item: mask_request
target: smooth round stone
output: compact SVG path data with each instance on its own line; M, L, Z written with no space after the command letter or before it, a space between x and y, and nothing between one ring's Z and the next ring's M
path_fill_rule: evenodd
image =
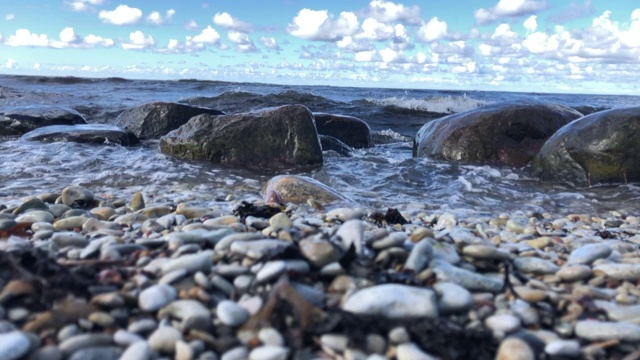
M262 328L258 333L258 337L261 342L265 345L280 346L284 345L284 339L278 331L273 328Z
M129 203L129 207L130 211L134 212L143 209L145 206L145 202L142 193L138 192L136 192Z
M573 282L587 279L591 277L593 272L589 266L585 265L579 265L566 265L560 268L558 272L555 275L559 277L562 280L568 282Z
M57 346L49 345L40 348L31 355L28 359L31 360L63 360L63 354ZM127 360L133 360L131 359L124 359Z
M49 211L39 210L31 211L21 214L14 220L19 223L37 223L41 222L50 224L54 222L55 218Z
M353 243L357 254L362 254L364 247L364 222L360 220L356 219L352 219L345 222L341 225L335 235L338 236L347 250Z
M14 360L18 359L22 357L29 351L31 344L29 337L24 333L20 331L13 331L6 333L0 333L0 359L7 360Z
M194 357L194 352L192 348L190 347L188 343L182 340L180 340L176 342L175 347L175 360L192 360Z
M249 360L285 360L288 358L289 350L288 348L281 346L266 345L257 347L252 350L249 355Z
M540 249L553 245L553 242L550 237L545 236L534 239L524 241L524 243L533 248Z
M397 360L436 360L437 358L421 350L416 344L412 343L404 343L396 347L396 356Z
M150 333L157 328L158 324L155 319L151 319L145 318L147 319L143 319L137 320L129 324L127 328L128 331L133 333L140 334L145 334Z
M75 229L81 229L84 223L91 218L84 216L70 216L72 217L63 218L58 220L53 223L54 230L59 231L72 231Z
M450 213L446 213L439 216L436 224L436 228L439 229L443 229L448 227L452 227L456 225L457 225L458 221L455 215L454 215Z
M68 339L79 334L80 330L76 324L70 324L65 326L59 330L57 336L58 342L63 342Z
M248 319L250 315L246 309L232 301L224 300L217 304L216 311L216 315L219 320L224 324L231 327L236 327L241 325L245 323Z
M610 302L601 300L595 300L594 303L600 308L604 309L607 313L610 320L621 321L627 321L635 323L640 324L640 305L622 305L614 302Z
M185 270L189 273L194 273L200 271L207 273L209 272L213 264L213 259L214 251L208 250L200 253L183 255L178 258L170 260L170 261L162 266L162 273L165 274L175 270L181 269Z
M456 267L445 261L439 260L432 260L431 265L437 277L438 281L455 283L471 291L482 291L496 293L501 292L503 288L503 280L487 276L468 270Z
M117 292L112 292L108 293L104 293L96 295L92 298L91 303L97 305L109 308L113 308L123 306L125 303L124 297Z
M327 241L316 239L308 238L300 241L299 246L300 250L307 260L313 265L317 267L321 267L333 262L338 261L340 257L340 253L334 245Z
M211 322L211 314L210 310L197 300L185 299L183 300L177 300L166 306L158 313L158 317L162 318L168 315L174 318L181 319L180 330L196 329L205 331L209 329Z
M581 264L588 265L592 264L595 260L600 259L605 259L610 256L613 250L608 244L595 243L591 244L584 245L572 251L568 259L568 264Z
M463 255L476 259L481 259L504 260L508 260L513 258L513 254L496 248L491 246L485 245L466 245L462 250Z
M227 295L231 295L235 290L234 285L223 277L219 275L215 275L211 277L210 282L210 286L211 286L223 292Z
M90 314L88 318L88 320L95 324L96 324L103 327L108 327L112 326L115 322L115 320L110 314L103 312L95 312L91 314Z
M77 350L72 356L67 359L70 360L86 360L90 359L111 360L118 360L124 351L121 348L113 346L103 346L101 347L93 347Z
M87 189L81 186L68 186L61 192L62 203L68 206L75 207L84 207L88 205L93 201L94 197L93 193Z
M320 342L323 346L331 349L337 352L344 352L348 345L349 341L348 337L343 334L328 333L320 336Z
M149 345L146 341L140 341L130 345L121 356L119 360L146 360L150 359L151 353L151 349Z
M433 256L433 248L430 241L427 239L423 239L416 243L413 247L406 261L405 260L404 268L408 270L412 270L416 273L418 273L427 267Z
M523 233L527 224L528 224L529 220L524 218L511 218L506 222L505 229L514 233L519 234Z
M111 207L98 207L90 210L90 213L95 216L100 220L104 221L108 220L112 217L117 214L116 210Z
M357 219L362 219L367 213L362 209L358 208L352 209L354 208L337 208L329 211L326 216L327 221L333 221L338 220L344 222Z
M220 358L220 360L246 360L248 357L249 353L246 347L242 346L225 351Z
M292 227L293 225L292 221L286 213L281 212L269 218L269 224L273 231L275 231Z
M139 335L125 330L119 329L114 334L114 341L117 345L124 346L128 346L136 342L145 341L146 340Z
M543 290L537 289L532 288L527 286L517 286L513 288L521 299L529 303L536 303L545 300L547 297L547 292Z
M295 291L303 297L307 301L316 306L321 307L324 305L325 300L326 296L325 297L325 292L317 288L300 282L292 281L291 285Z
M52 223L48 222L36 222L31 225L31 229L33 233L40 231L51 231L53 230L53 226Z
M473 305L474 300L472 295L468 290L461 286L452 282L438 282L433 287L438 295L438 308L441 313L456 313L468 311Z
M534 353L530 346L523 340L519 338L514 337L510 337L505 339L501 342L496 355L496 360L535 360L536 358Z
M608 322L592 320L586 320L582 321L578 321L575 326L575 333L578 337L592 341L599 341L616 340L632 342L640 341L640 325L628 322Z
M171 284L180 280L186 277L188 274L187 270L183 269L177 269L172 271L171 271L163 275L158 281L159 284Z
M276 240L267 239L263 240L243 241L236 241L231 244L230 248L231 252L244 255L247 257L254 259L260 259L270 255L274 255L280 253L286 248L291 246L291 242L280 240Z
M408 240L408 235L403 232L393 232L383 238L372 243L371 246L374 249L378 250L402 246L404 242Z
M74 232L56 232L51 239L52 243L58 248L61 249L67 247L75 247L84 248L89 244L89 240L87 239L81 234Z
M519 270L523 272L532 274L536 275L555 274L559 270L558 266L547 260L536 257L519 257L514 262L514 266Z
M460 262L460 257L454 244L446 243L442 242L438 242L432 245L433 253L433 259L435 259L447 262L451 264L456 264Z
M158 351L158 352L170 354L175 352L175 345L177 341L182 340L182 335L180 331L172 327L168 326L164 326L159 328L151 334L147 341L151 350Z
M400 326L400 327L393 328L389 333L388 336L390 343L395 344L399 344L406 343L410 342L410 336L405 327Z
M165 284L159 284L150 287L144 290L139 294L138 303L140 309L147 312L151 312L159 310L177 298L177 292L173 287Z
M640 279L640 263L609 263L595 266L593 270L596 275L603 274L612 279L617 280L627 280L632 281Z
M8 310L7 314L7 318L11 321L14 322L19 322L24 320L30 315L30 311L27 309L23 307L16 307L18 308L13 308Z
M233 282L235 288L242 292L243 292L249 289L255 278L251 275L240 275L235 278Z
M282 274L287 271L287 267L286 262L282 260L276 261L270 261L264 264L264 266L260 269L256 275L256 281L259 283L264 283L276 278Z
M342 306L343 310L359 314L377 315L393 319L424 317L434 318L438 316L438 311L437 302L435 294L432 290L424 288L420 288L397 284L384 284L358 290L354 293L346 300Z
M62 352L68 355L72 354L79 350L88 348L97 347L108 346L114 344L113 337L110 335L102 333L88 333L74 336L60 343L59 347Z
M496 314L489 317L485 319L485 325L493 331L498 333L507 334L512 332L520 328L521 324L520 319L516 316L509 314Z
M546 345L544 350L548 355L555 356L564 356L572 358L576 358L580 356L581 352L581 347L579 342L575 340L558 340L550 342Z

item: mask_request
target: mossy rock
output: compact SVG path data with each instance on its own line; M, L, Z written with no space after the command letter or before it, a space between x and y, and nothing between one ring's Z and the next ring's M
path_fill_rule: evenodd
M293 175L280 175L272 178L266 185L264 191L266 202L293 203L306 203L310 198L323 204L326 204L338 201L345 202L352 202L341 194L316 180L305 176Z

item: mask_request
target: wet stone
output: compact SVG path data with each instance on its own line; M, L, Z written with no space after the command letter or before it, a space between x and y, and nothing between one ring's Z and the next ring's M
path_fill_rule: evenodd
M464 269L456 267L442 260L433 260L431 266L439 281L446 281L455 283L471 291L485 291L495 293L500 292L503 287L503 280L483 275Z
M596 244L590 244L584 245L572 251L568 259L568 264L580 264L589 265L598 259L603 259L608 257L612 252L611 247L605 244L594 243Z
M558 266L547 260L535 257L520 257L514 261L514 266L519 270L523 272L538 275L551 274L555 274L559 270Z
M86 188L79 186L68 186L61 192L62 203L68 206L73 207L85 207L89 205L93 202L94 198L93 193Z
M232 327L236 327L241 325L248 320L249 314L247 310L241 306L237 305L235 302L224 300L219 303L216 308L216 314L219 320L224 324Z

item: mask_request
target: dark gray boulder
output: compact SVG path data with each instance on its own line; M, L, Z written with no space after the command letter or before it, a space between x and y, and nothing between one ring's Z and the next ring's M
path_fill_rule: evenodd
M371 130L368 124L364 121L355 117L322 113L314 113L318 134L331 136L336 138L348 145L354 148L367 148L373 145L371 134Z
M164 102L151 102L125 110L117 117L115 125L131 131L140 139L156 139L180 127L193 117L201 114L224 115L223 111L207 108L187 105L178 103Z
M559 130L551 137L546 142L532 162L532 167L535 174L545 180L553 180L576 186L588 186L598 184L640 182L640 107L629 107L609 110L595 113L571 122Z
M465 112L447 116L427 123L419 130L414 141L413 150L414 157L428 157L453 161L484 163L513 166L523 166L528 163L552 134L567 123L581 116L578 111L565 106L532 102L519 101L493 104Z
M319 135L319 139L321 143L322 151L334 151L342 156L350 156L354 149L338 139L334 137L326 135Z
M11 136L21 135L38 128L46 126L61 125L86 124L86 121L82 115L76 111L68 107L51 105L34 105L30 106L23 106L0 109L0 135L13 135Z
M53 142L70 142L100 144L116 144L124 146L134 146L139 144L139 140L134 134L130 132L115 126L100 124L82 124L80 125L56 125L43 127L29 132L23 135L21 139L30 141Z
M288 105L259 112L217 116L205 114L194 117L178 129L171 132L160 139L160 150L164 153L175 157L248 167L254 169L277 168L295 165L320 165L323 161L322 152L313 116L304 105Z

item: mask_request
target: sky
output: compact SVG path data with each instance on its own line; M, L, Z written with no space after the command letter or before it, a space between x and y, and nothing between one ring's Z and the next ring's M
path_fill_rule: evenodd
M640 2L628 0L425 0L421 1L351 0L271 0L189 0L179 1L157 0L0 0L0 74L158 79L194 79L288 84L505 91L640 94Z

